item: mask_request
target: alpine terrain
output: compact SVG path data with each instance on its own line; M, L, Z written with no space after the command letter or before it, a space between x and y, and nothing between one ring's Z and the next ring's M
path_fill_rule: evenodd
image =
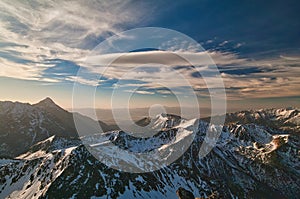
M16 102L0 102L0 198L127 198L162 198L175 199L186 194L182 192L187 191L196 197L207 198L300 198L300 111L296 108L252 110L227 114L224 126L209 124L207 119L199 119L187 120L178 116L166 114L160 114L153 118L145 118L136 123L145 126L147 122L160 129L154 136L144 138L136 136L132 133L119 130L114 130L101 121L96 121L76 113L86 128L86 134L79 139L73 119L73 113L66 111L54 103L49 97L34 105ZM157 152L163 154L165 158L171 157L172 153L182 153L178 159L158 170L147 172L123 172L107 166L114 166L122 161L134 166L137 171L140 167L141 163L137 157L141 153L150 153L154 160ZM102 145L101 150L96 152L105 154L105 164L94 157L83 142ZM210 142L209 134L220 134L213 149L204 157L200 156L203 144ZM132 158L110 152L110 145L106 145L107 140L122 150L129 151L137 155ZM188 139L192 140L191 144L184 149L176 148L175 152L172 147ZM97 127L99 123L105 133L97 133ZM159 161L154 161L153 166L160 166L155 164Z

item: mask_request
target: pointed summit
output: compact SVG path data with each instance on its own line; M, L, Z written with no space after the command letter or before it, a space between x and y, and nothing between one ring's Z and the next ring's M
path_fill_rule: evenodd
M46 97L46 98L42 100L36 104L34 105L37 106L41 107L46 107L59 108L57 107L61 108L49 97Z
M40 102L49 103L54 103L55 104L53 100L49 97L46 97L46 98L40 101Z

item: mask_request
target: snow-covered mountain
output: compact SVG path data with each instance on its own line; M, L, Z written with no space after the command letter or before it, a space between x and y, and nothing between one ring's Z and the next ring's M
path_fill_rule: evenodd
M15 157L15 156L25 152L34 144L47 138L53 135L69 138L78 138L78 136L73 119L73 114L63 109L54 103L49 97L33 105L27 103L11 102L10 101L0 102L0 156ZM76 112L76 116L81 123L86 127L87 134L92 134L97 132L97 122ZM109 130L108 126L102 122L98 122L104 130Z
M116 146L122 149L137 153L163 151L167 154L171 146L185 139L190 135L194 135L192 143L187 149L184 154L171 164L161 169L152 172L142 173L133 173L123 172L110 168L98 160L77 140L69 137L51 136L34 144L24 153L13 159L0 159L0 198L149 198L178 198L175 191L180 187L192 192L196 197L211 198L297 198L300 194L300 159L299 155L300 143L298 128L289 122L285 122L288 131L284 131L281 127L269 126L274 117L264 117L266 121L260 124L255 121L230 122L224 127L211 125L201 120L185 120L175 116L163 114L149 120L163 128L155 136L146 138L136 137L122 131L110 131L101 135L88 135L84 138L94 143L100 143L109 140ZM216 145L208 155L202 158L198 155L202 143L206 141L205 132L212 133L217 130L221 133ZM111 153L111 158L115 160L136 161ZM280 121L289 120L294 116L283 117ZM237 112L235 117L240 117ZM293 110L299 112L298 108Z
M241 111L239 112L226 114L226 122L227 124L234 123L246 124L250 123L254 123L260 125L267 126L271 128L276 129L283 130L292 133L299 133L300 131L300 113L299 109L288 107L290 108L274 109L267 109L253 110Z

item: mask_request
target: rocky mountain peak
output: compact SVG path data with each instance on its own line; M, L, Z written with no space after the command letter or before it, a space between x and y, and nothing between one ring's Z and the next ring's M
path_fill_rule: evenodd
M46 97L46 98L37 103L38 104L42 104L51 105L56 103L50 98L50 97Z
M60 108L50 97L46 97L46 98L42 100L36 104L33 105L40 107L55 108Z
M299 183L299 135L297 129L298 111L282 109L278 111L271 109L263 111L245 111L226 115L229 119L224 127L213 124L211 126L205 121L194 119L188 121L173 116L161 115L152 119L151 123L161 131L150 137L136 137L129 132L119 131L108 131L104 133L95 133L97 121L76 114L84 125L87 134L81 137L84 144L71 132L76 132L73 121L72 113L58 111L54 108L35 107L31 105L26 105L27 109L22 116L15 119L15 111L5 112L0 119L4 125L0 129L0 152L5 155L0 160L0 198L109 198L113 199L126 198L178 198L182 199L199 197L204 198L297 198L300 192ZM151 155L151 162L147 167L157 167L161 165L160 159L172 158L173 148L176 153L184 152L179 158L161 169L152 172L142 173L132 173L119 171L109 167L117 163L128 164L136 169L146 165L141 163L139 158L142 153ZM205 157L200 158L199 154L204 143L213 142L207 136L217 131L221 134L212 150ZM96 159L88 148L93 145L105 158L107 165ZM186 149L177 145L194 135L192 142ZM120 149L116 154L110 147L109 141ZM281 130L290 129L289 133ZM12 151L11 157L6 156Z

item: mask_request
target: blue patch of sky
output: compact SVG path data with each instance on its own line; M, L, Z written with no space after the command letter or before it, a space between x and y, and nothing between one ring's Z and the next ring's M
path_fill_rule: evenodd
M261 1L257 0L249 1L231 0L227 1L213 0L203 0L201 1L195 0L193 1L183 1L174 5L173 8L161 13L159 18L154 18L150 25L174 29L188 35L200 43L210 40L214 41L209 44L203 44L203 48L231 51L236 52L235 44L244 43L239 49L240 56L256 57L257 52L266 52L271 50L279 52L285 52L287 48L300 53L299 45L300 41L300 13L298 9L300 6L300 2L296 0L286 1ZM232 42L232 46L229 45L219 46L222 41L228 41ZM172 5L175 3L169 1Z
M30 60L24 59L20 57L22 55L18 52L10 50L5 50L7 51L0 51L0 57L4 58L5 59L9 60L16 63L23 64L36 63Z
M48 68L43 71L43 75L44 77L53 78L63 77L70 76L76 76L78 71L80 68L80 66L75 63L71 61L59 59L47 59L49 60L45 60L45 63L50 65L54 64L54 66Z
M139 49L135 49L131 51L128 52L142 52L153 51L157 51L160 49L154 48L143 48Z
M238 67L230 67L218 66L220 73L224 73L232 75L245 75L259 73L266 72L270 72L274 70L270 68L266 69L261 68L257 67L246 66Z

